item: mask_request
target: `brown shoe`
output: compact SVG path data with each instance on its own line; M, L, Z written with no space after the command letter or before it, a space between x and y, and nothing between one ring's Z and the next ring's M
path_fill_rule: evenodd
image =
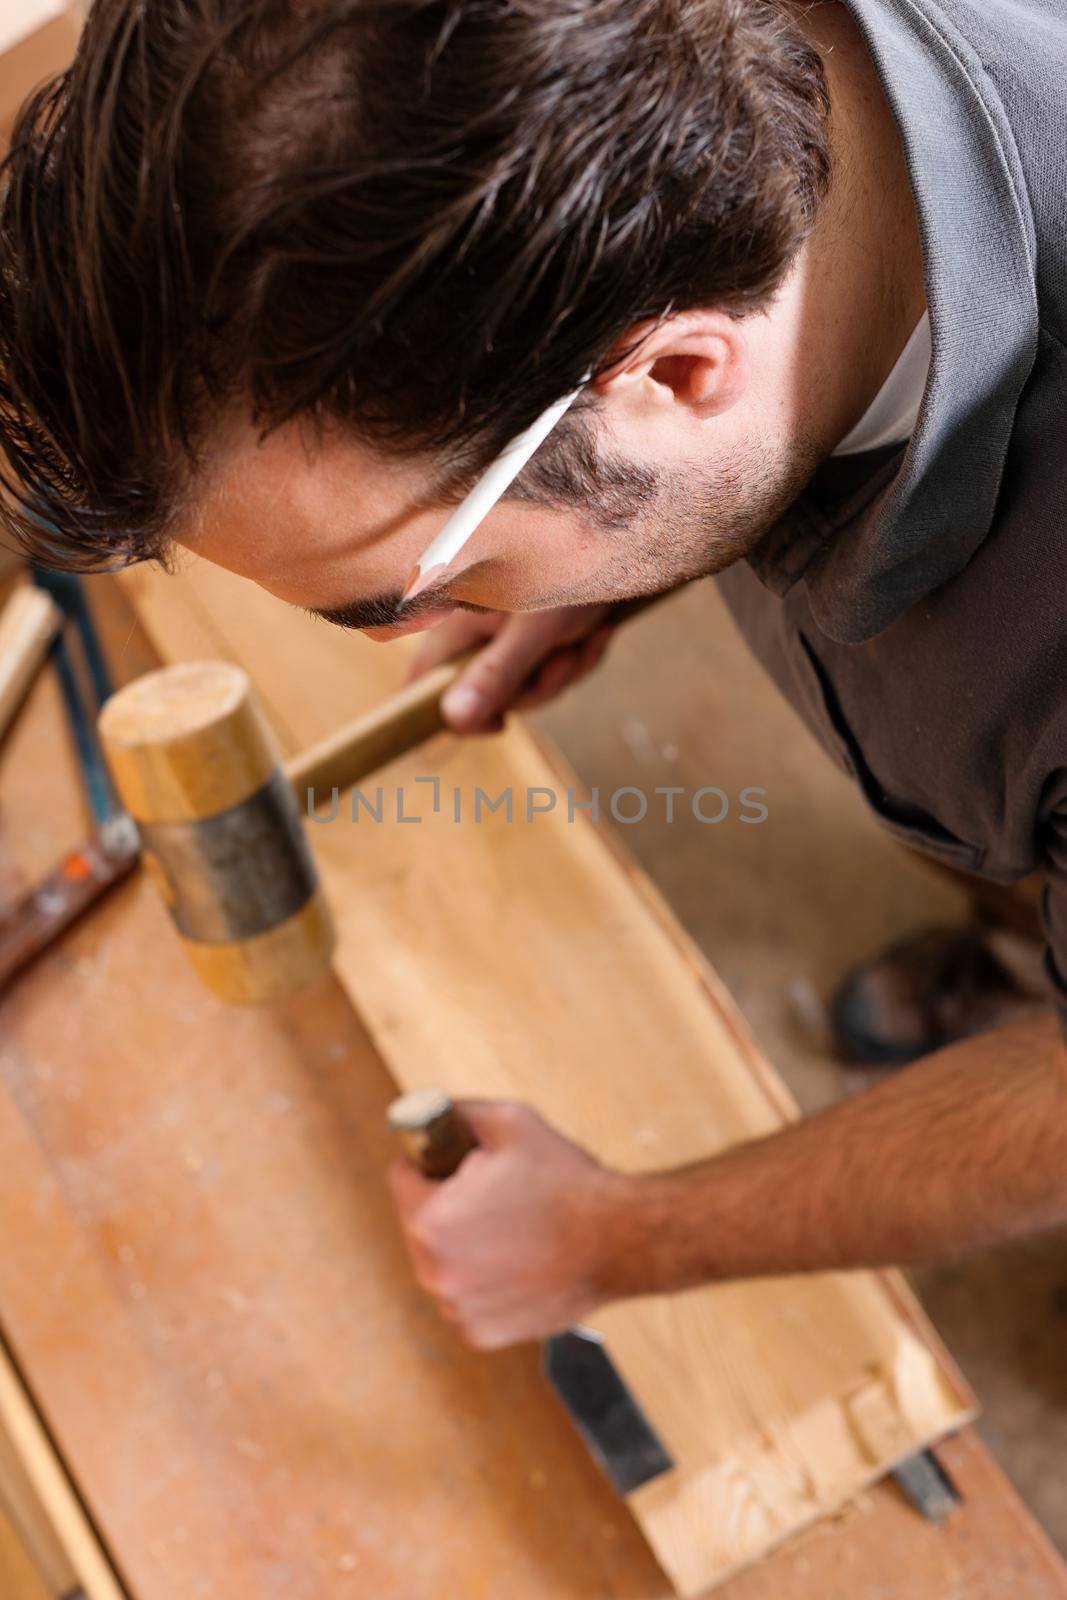
M1044 1003L990 948L990 935L967 928L931 928L897 943L876 960L852 972L838 988L829 1005L836 1052L848 1063L889 1067L903 1065L952 1042L1033 1013Z

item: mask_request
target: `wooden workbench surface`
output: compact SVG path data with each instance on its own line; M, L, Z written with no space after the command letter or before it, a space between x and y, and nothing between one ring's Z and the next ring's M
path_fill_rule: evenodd
M530 1349L478 1356L460 1346L411 1283L380 1180L389 1152L381 1117L393 1088L377 1054L333 979L272 1014L226 1010L205 995L177 957L162 913L143 884L129 883L0 1003L0 1319L135 1600L322 1600L372 1594L384 1600L665 1596L670 1592L627 1513L612 1497L545 1388ZM970 1431L941 1451L967 1502L947 1529L926 1526L887 1484L719 1591L730 1600L925 1600L1041 1600L1067 1596L1067 1574ZM24 871L35 872L85 827L53 687L45 681L0 760L2 825ZM138 666L136 637L120 622L112 634L128 668Z

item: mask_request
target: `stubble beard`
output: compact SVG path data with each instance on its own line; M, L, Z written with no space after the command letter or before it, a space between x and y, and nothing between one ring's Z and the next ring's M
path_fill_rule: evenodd
M604 564L565 596L546 596L529 609L642 597L721 572L747 556L796 500L825 456L825 449L811 436L793 436L784 446L750 446L736 454L728 465L710 470L701 463L667 471L616 456L598 458L593 474L607 483L606 495L588 475L581 486L581 499L568 493L562 503L607 550ZM524 486L523 497L549 503L534 483ZM558 492L551 501L561 506Z

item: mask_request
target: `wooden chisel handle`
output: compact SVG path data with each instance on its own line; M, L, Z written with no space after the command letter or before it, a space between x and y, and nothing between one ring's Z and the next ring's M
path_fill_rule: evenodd
M476 646L423 674L387 701L332 733L285 763L285 769L303 812L309 788L326 802L333 787L343 792L391 760L401 756L446 727L440 705L444 693L480 651ZM618 603L612 614L614 621L623 621L664 597L658 594Z
M675 1462L616 1368L601 1334L578 1325L549 1335L543 1344L543 1369L590 1451L619 1495L626 1497L647 1482L673 1469ZM388 1125L399 1137L408 1159L430 1178L445 1179L452 1175L477 1143L448 1094L434 1087L410 1092L393 1101L387 1112Z
M0 911L0 991L15 975L50 944L106 892L130 872L138 858L139 844L132 826L116 840L104 842L99 833L65 856L42 882Z
M477 1143L448 1094L434 1087L409 1092L393 1101L387 1112L388 1125L397 1136L408 1159L428 1177L443 1179L452 1175Z

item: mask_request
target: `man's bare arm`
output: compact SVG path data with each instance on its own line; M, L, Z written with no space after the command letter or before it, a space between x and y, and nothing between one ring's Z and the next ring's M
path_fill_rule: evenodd
M1014 1025L941 1051L874 1089L775 1134L673 1172L634 1176L607 1171L523 1106L493 1102L464 1103L480 1145L448 1182L435 1185L399 1162L390 1175L418 1277L472 1344L491 1347L542 1335L580 1319L603 1301L722 1280L823 1269L885 1265L960 1254L983 1245L1067 1222L1067 1056L1052 1016Z
M769 1136L697 1165L644 1180L647 1222L632 1198L635 1235L623 1252L633 1259L633 1292L783 1272L884 1265L947 1257L1067 1221L1067 1055L1054 1019L1044 1015L944 1049L867 1092Z

